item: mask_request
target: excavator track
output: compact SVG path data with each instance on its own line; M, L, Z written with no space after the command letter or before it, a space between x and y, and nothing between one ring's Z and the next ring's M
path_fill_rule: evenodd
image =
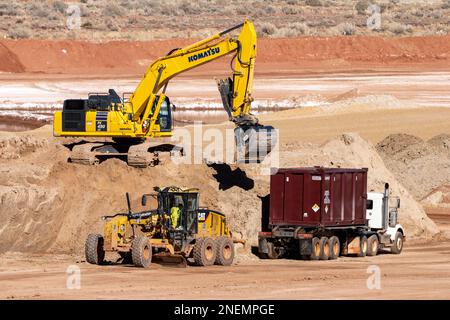
M72 149L72 153L68 162L86 165L96 165L100 163L102 158L121 157L126 158L128 165L140 168L152 167L157 165L173 156L183 156L183 149L182 147L170 144L166 141L160 141L156 142L145 142L131 145L116 143L86 143L75 145Z
M84 143L86 144L75 145L72 150L72 153L69 159L70 163L75 163L89 165L95 165L100 163L100 160L96 157L96 153L93 151L95 148L103 146L103 143Z
M144 168L150 166L152 167L158 165L160 160L158 152L151 152L148 150L152 147L156 147L161 143L148 143L146 142L144 143L130 146L127 157L127 161L128 165L135 167Z

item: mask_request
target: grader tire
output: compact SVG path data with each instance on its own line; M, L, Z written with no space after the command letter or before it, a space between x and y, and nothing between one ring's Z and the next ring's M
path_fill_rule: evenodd
M137 236L133 241L131 247L131 251L132 261L135 266L140 267L147 268L151 265L152 257L152 248L148 238L144 236Z
M221 265L224 266L229 266L233 263L234 257L234 245L232 240L228 237L221 237L216 240L216 255L215 264Z
M216 246L215 241L211 238L201 238L196 240L193 251L193 256L195 264L199 266L208 266L213 265L216 259Z
M100 265L104 262L105 252L103 247L104 241L103 237L101 235L97 234L89 234L86 241L85 246L85 254L86 260L88 263Z

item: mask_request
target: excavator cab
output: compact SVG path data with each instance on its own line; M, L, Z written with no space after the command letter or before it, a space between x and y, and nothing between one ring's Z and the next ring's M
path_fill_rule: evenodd
M172 115L171 110L171 103L168 97L166 96L164 101L162 102L158 116L155 124L159 124L161 133L162 132L171 132L173 127ZM155 106L157 102L155 99Z

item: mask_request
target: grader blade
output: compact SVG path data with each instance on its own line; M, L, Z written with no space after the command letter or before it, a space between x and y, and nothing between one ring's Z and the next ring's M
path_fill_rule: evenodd
M187 266L187 261L185 257L181 255L177 254L172 255L168 253L159 253L152 256L152 262L159 264L164 265L180 268L186 268Z

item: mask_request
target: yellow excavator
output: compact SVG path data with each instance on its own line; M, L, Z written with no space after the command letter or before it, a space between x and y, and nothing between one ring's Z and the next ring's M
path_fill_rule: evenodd
M272 149L277 139L276 132L273 127L260 125L256 117L250 113L251 104L253 100L252 93L253 74L256 55L256 32L252 23L246 19L243 23L188 46L171 50L167 55L157 59L149 67L134 92L127 98L124 93L121 98L112 88L107 94L89 94L87 99L70 99L64 101L63 110L54 113L54 136L61 137L83 138L85 140L69 144L72 152L69 160L76 163L97 164L105 157L118 156L126 157L129 165L139 167L153 166L159 163L161 152L184 154L182 147L173 145L170 140L173 132L172 105L165 93L170 80L180 74L234 52L232 63L233 73L231 77L217 82L222 101L230 120L236 124L235 135L237 162L261 162ZM242 29L237 37L225 36L237 29Z

